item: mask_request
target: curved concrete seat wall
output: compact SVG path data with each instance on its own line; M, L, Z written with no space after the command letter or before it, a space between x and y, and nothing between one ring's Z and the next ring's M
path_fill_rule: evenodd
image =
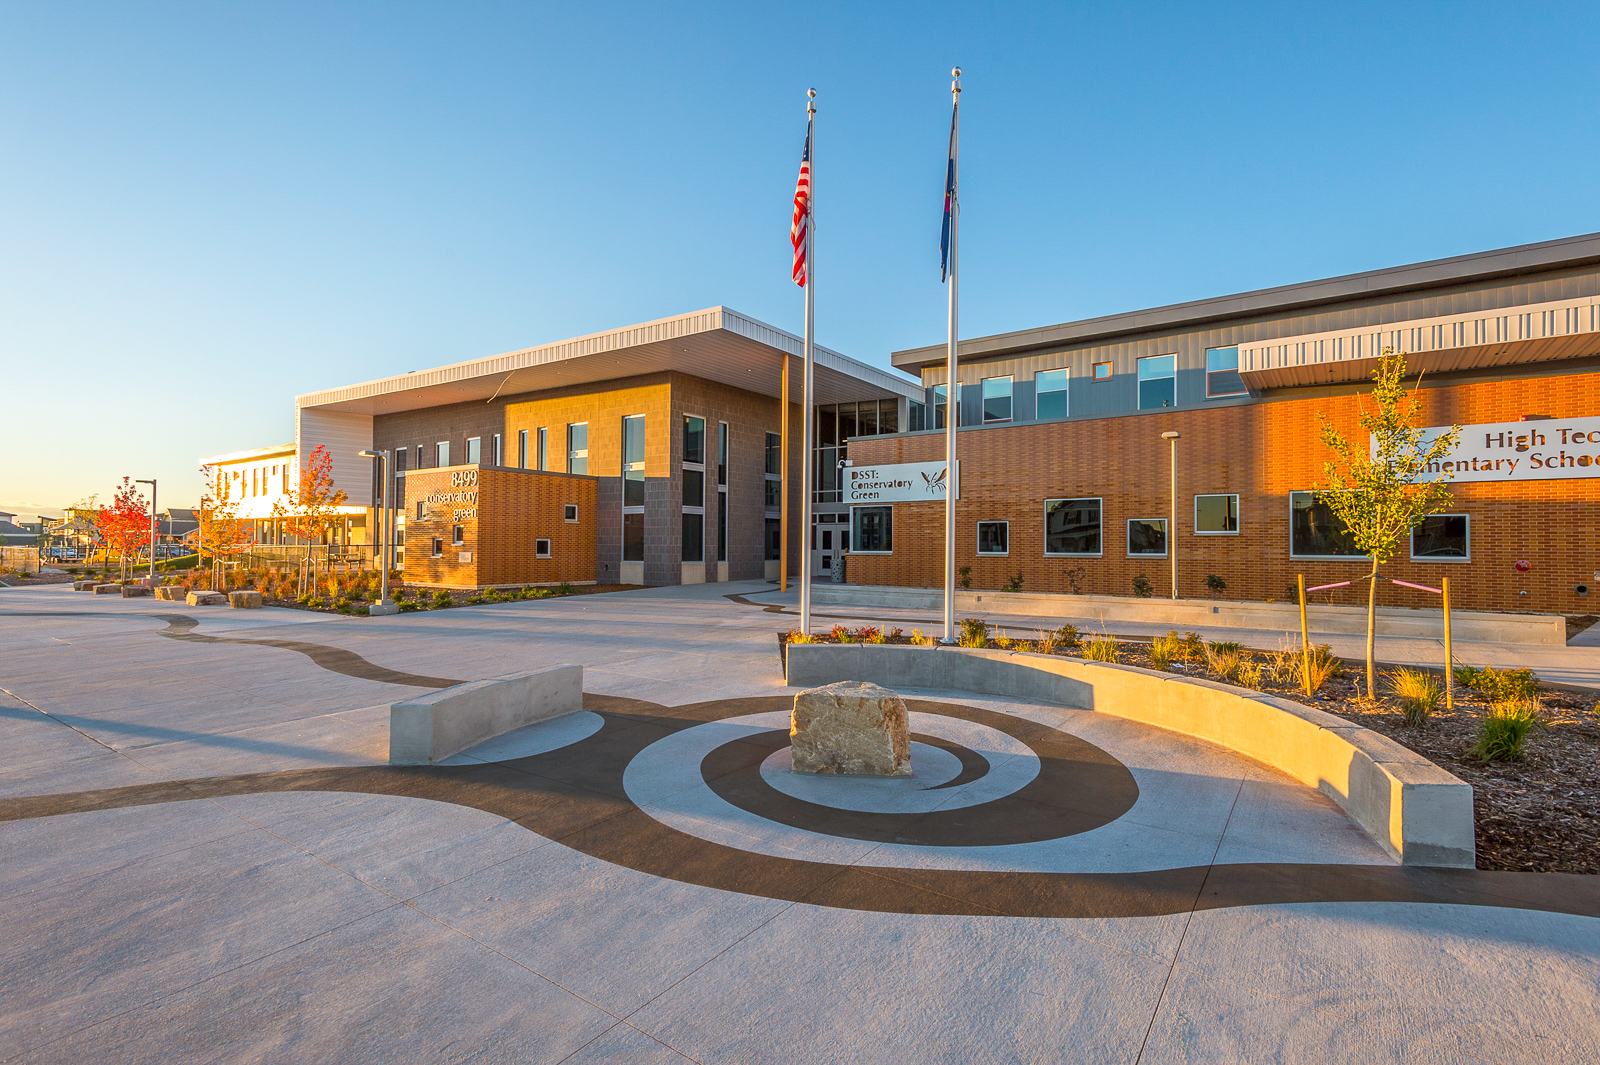
M582 665L563 665L455 685L391 705L389 762L395 765L428 765L479 743L533 723L582 710Z
M1469 868L1476 865L1472 787L1429 761L1381 735L1314 708L1245 689L1138 668L1053 656L993 650L862 644L790 644L787 649L787 681L791 686L813 687L844 680L873 682L891 688L929 688L998 695L1102 712L1210 741L1266 763L1326 793L1401 864Z

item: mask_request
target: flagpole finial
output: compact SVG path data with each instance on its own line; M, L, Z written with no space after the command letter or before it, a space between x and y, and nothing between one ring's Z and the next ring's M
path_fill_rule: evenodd
M808 98L812 99L816 99L817 93L814 88L809 88L807 91Z
M958 96L961 91L960 79L961 75L961 69L955 66L952 70L952 92L953 96Z

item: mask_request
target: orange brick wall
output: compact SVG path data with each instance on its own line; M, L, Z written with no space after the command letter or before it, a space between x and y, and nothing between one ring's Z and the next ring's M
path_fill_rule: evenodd
M457 588L596 581L597 480L593 477L476 466L456 466L409 472L405 479L408 513L404 575L408 583ZM551 540L551 558L537 558L536 540ZM563 512L566 504L578 505L578 522L566 522ZM431 539L443 539L443 557L431 558ZM463 543L451 543L454 524L463 526ZM416 519L417 501L423 501L425 518ZM472 554L470 563L459 560L463 551Z
M970 566L973 589L996 589L1020 571L1024 590L1068 592L1068 570L1082 566L1081 592L1131 595L1133 577L1144 573L1159 596L1170 595L1170 558L1127 558L1125 521L1169 516L1169 450L1161 432L1178 430L1177 548L1181 597L1206 598L1205 577L1214 572L1228 583L1219 599L1283 599L1299 571L1311 586L1359 577L1370 569L1366 562L1289 559L1289 492L1313 488L1329 455L1317 437L1317 413L1324 413L1359 446L1367 437L1355 422L1361 395L1354 389L1326 390L1314 395L1215 409L1152 411L1115 418L962 430L957 447L964 481L957 509L957 566ZM1453 604L1460 608L1594 614L1600 595L1600 478L1455 485L1452 511L1471 514L1471 562L1411 562L1405 547L1383 575L1437 587L1440 576L1451 577ZM1578 417L1600 415L1600 374L1585 374L1444 384L1420 390L1422 425L1513 422L1524 414ZM850 555L847 570L850 583L929 587L942 586L943 503L895 504L893 555ZM1046 558L1043 554L1043 499L1102 496L1103 556L1096 558ZM852 441L853 464L936 461L944 455L943 433ZM1194 536L1193 495L1239 493L1241 533L1237 536ZM1009 557L976 556L976 522L1009 520ZM1433 606L1438 597L1383 583L1378 600L1387 605ZM1315 598L1340 603L1366 602L1360 585ZM1513 569L1519 559L1532 563L1526 575Z

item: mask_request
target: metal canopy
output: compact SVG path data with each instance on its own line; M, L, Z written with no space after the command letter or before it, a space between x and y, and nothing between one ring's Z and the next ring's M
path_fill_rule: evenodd
M782 388L782 355L794 355L797 369L803 343L793 335L719 306L683 315L496 356L299 396L296 406L370 416L602 382L664 372L682 373L763 395L780 397ZM920 387L832 351L816 347L815 400L818 404L875 398L921 398Z

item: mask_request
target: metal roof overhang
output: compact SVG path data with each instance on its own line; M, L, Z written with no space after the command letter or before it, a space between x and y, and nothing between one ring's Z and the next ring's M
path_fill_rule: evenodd
M583 385L665 372L686 374L767 396L782 396L782 355L793 354L791 402L800 403L802 339L721 306L706 310L501 355L299 396L296 406L370 416ZM819 346L815 348L814 399L817 404L876 398L921 397L916 385Z
M1549 362L1600 355L1600 342L1594 334L1575 335L1405 353L1408 373L1435 373ZM1378 357L1369 357L1271 368L1241 372L1240 377L1252 391L1367 381L1378 364Z

